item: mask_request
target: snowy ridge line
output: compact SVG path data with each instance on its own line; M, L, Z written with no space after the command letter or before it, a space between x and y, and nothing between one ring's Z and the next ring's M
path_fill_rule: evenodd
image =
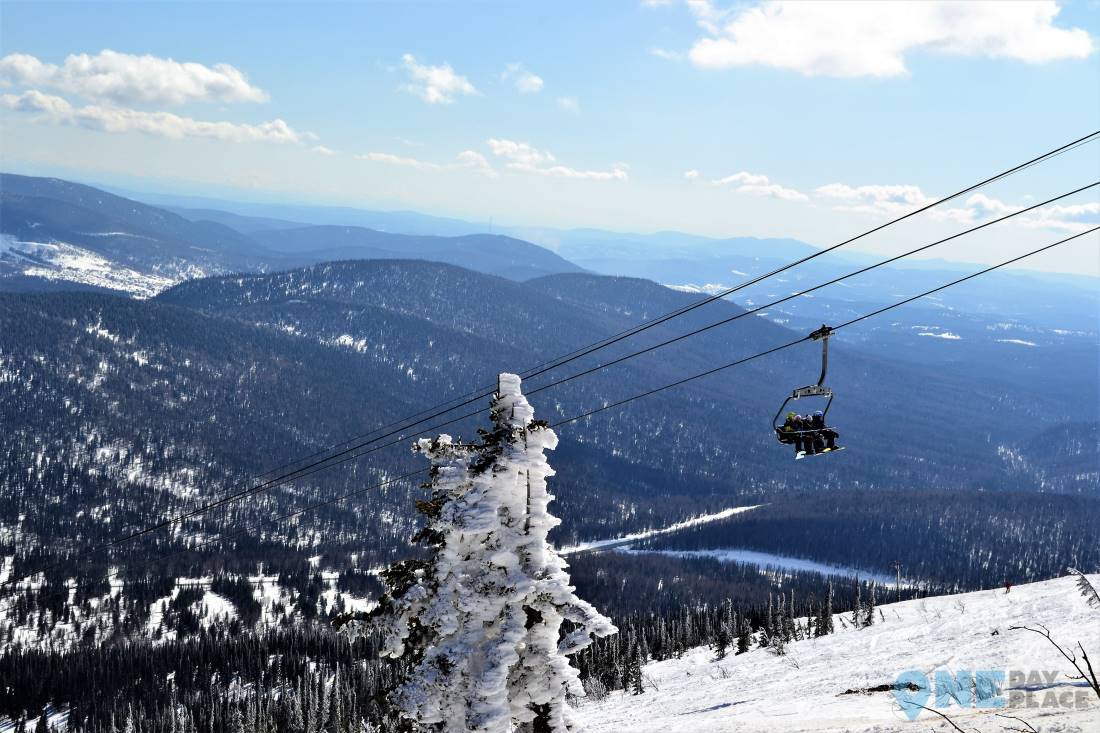
M608 549L631 544L637 541L682 530L691 527L725 519L736 515L768 505L766 504L753 505L727 508L716 513L701 515L658 529L644 531L625 535L615 538L585 542L572 546L557 549L558 554L564 555Z

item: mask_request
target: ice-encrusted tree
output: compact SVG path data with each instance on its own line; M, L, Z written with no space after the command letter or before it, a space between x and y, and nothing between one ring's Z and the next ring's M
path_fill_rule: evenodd
M535 420L533 409L521 392L519 376L502 373L490 410L492 430L481 430L479 444L462 444L447 435L418 441L414 449L431 459L430 498L417 504L427 523L415 539L429 550L426 559L398 562L383 573L388 590L373 615L382 621L385 655L406 660L408 673L392 698L401 715L430 731L563 733L578 730L566 703L566 694L585 695L568 657L589 645L593 638L615 633L615 627L591 605L576 596L562 559L549 545L546 534L561 521L550 513L546 479L554 474L544 452L557 446L557 435L544 423Z

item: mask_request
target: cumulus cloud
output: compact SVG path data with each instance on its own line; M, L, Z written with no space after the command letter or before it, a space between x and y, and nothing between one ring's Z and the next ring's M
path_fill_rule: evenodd
M70 116L73 111L72 105L64 99L56 96L44 94L36 90L30 90L20 95L5 94L0 96L0 105L10 110L31 113L43 113L47 119L62 118Z
M698 24L707 34L693 45L688 56L697 67L717 69L757 65L793 70L806 75L894 77L907 74L906 55L922 51L947 55L1010 59L1027 63L1086 58L1095 51L1095 43L1086 30L1062 27L1053 24L1060 8L1053 0L1022 1L1006 3L909 0L887 3L851 2L792 2L788 0L769 0L750 7L719 11L710 0L687 0Z
M1012 220L1020 226L1031 229L1050 229L1076 233L1096 226L1100 217L1100 202L1093 201L1080 204L1053 204L1035 209ZM976 219L987 219L1001 217L1027 207L1008 204L998 199L989 197L983 194L974 194L967 199L966 205Z
M518 91L522 93L535 93L539 92L543 89L544 83L542 78L524 68L522 64L518 63L512 63L507 65L500 77L506 81L511 80Z
M559 108L575 114L579 114L580 110L579 100L575 97L567 96L557 98L556 102Z
M113 133L136 132L173 139L192 138L205 138L236 142L300 142L311 137L308 133L297 132L281 119L255 124L247 124L216 121L201 121L167 112L150 112L119 107L94 105L75 107L62 98L30 90L20 95L0 94L0 107L21 112L40 113L40 119L58 124L73 125L89 129Z
M449 104L454 102L458 96L480 94L471 82L464 76L457 74L449 64L433 66L418 63L412 54L404 54L402 61L411 81L403 88L430 104Z
M311 148L311 152L326 156L334 156L337 152L323 145L318 145Z
M901 215L932 202L932 199L925 195L917 185L870 185L852 186L840 183L831 183L816 188L815 193L821 197L841 201L834 208L853 212L890 215Z
M768 176L741 171L712 181L715 186L725 186L734 185L736 192L763 196L767 196L789 201L805 201L809 198L800 191L771 182ZM685 178L692 178L699 175L697 171L689 171L685 174ZM689 176L688 173L695 173L695 176Z
M456 158L457 164L461 167L469 168L489 177L496 177L497 174L483 154L471 150L464 150L458 154Z
M262 102L268 99L267 93L250 83L242 72L228 64L205 65L193 62L179 62L169 58L121 53L106 49L95 55L71 54L59 65L44 62L32 55L15 53L0 58L0 83L7 86L35 87L54 90L92 100L112 102L118 104L156 104L177 105L199 101L238 102Z
M511 166L531 168L540 166L555 162L555 158L551 153L538 150L526 143L503 139L488 139L488 145L494 154L508 159Z
M527 143L495 138L487 141L493 154L508 161L505 165L509 169L551 177L591 180L628 180L627 165L620 163L613 164L609 170L581 170L559 164L551 152L536 149Z

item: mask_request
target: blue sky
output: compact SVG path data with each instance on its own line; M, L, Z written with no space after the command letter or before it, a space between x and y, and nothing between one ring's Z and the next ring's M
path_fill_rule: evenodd
M6 171L65 176L143 189L256 200L284 200L403 209L523 226L594 227L631 231L673 229L716 236L791 236L822 246L1100 127L1100 4L1094 2L985 4L725 4L659 1L611 3L131 4L1 3L0 8L0 163ZM986 196L859 245L883 253L1100 178L1099 141L983 192ZM1096 189L1041 214L953 246L951 258L995 262L1098 220ZM1094 236L1029 267L1098 274Z

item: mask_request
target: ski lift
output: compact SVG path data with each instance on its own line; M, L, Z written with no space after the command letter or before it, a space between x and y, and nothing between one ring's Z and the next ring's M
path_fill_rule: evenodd
M828 360L828 341L833 329L823 324L820 328L809 334L810 339L822 342L822 362L820 375L816 384L796 388L785 400L773 418L773 429L777 439L782 444L789 445L794 444L797 437L818 437L823 430L835 430L825 421L834 396L832 390L824 384L827 372ZM821 412L821 426L810 430L784 430L780 420L790 403L806 397L823 397L828 398ZM837 451L845 449L840 446L813 452L798 452L796 459Z

